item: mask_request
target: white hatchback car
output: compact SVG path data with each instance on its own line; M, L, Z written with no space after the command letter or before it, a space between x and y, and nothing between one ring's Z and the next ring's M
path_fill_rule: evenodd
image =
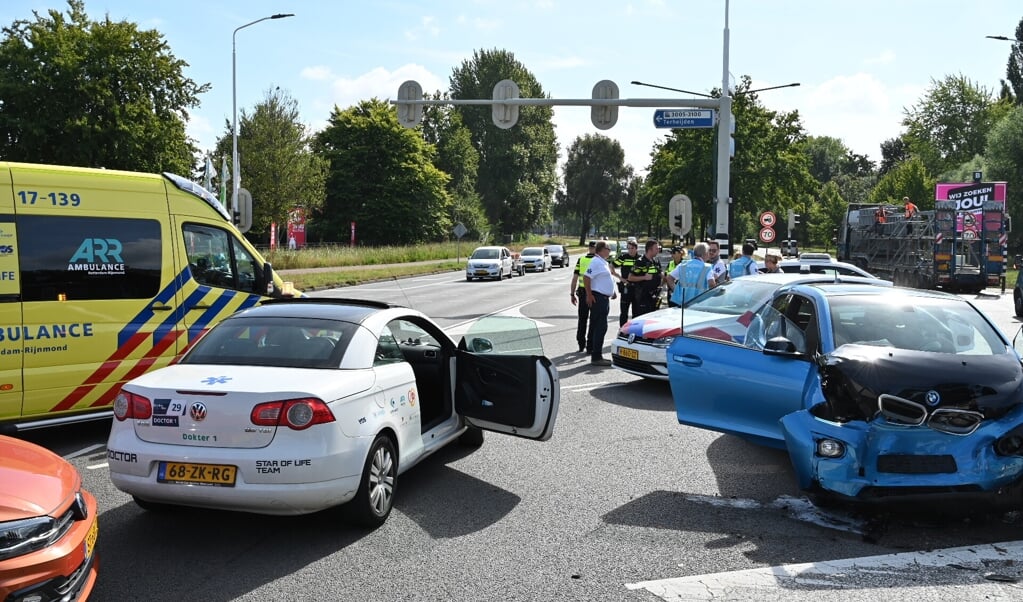
M537 327L529 319L498 316L480 319L457 345L425 315L412 309L368 301L344 299L300 299L266 303L237 313L212 328L177 363L126 382L116 400L107 452L112 483L144 508L178 505L282 515L310 513L351 501L352 516L367 527L381 525L390 513L399 475L452 441L481 446L484 429L542 441L552 437L559 401L559 379L556 367L543 354Z
M540 272L552 270L552 258L549 250L545 247L527 247L522 250L520 256L525 270Z

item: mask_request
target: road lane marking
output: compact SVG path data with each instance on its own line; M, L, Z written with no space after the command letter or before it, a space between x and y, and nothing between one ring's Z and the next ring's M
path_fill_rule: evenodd
M90 453L96 449L104 447L106 443L101 443L92 445L71 453L64 456L64 458L68 460Z
M804 563L623 584L630 590L643 589L667 601L782 599L820 599L821 594L828 591L857 589L867 591L878 589L878 575L884 575L885 590L889 595L893 588L905 588L910 594L929 584L919 579L919 574L927 569L946 570L950 567L964 571L963 585L975 582L1011 598L1019 596L1020 584L998 580L999 573L1007 573L1007 578L1020 569L1015 568L1023 559L1023 540L995 544L974 545L921 552L910 552L808 563ZM814 587L824 592L813 592Z
M106 462L105 462L97 464L85 466L87 470L94 470L98 469L107 468L108 467L108 463Z

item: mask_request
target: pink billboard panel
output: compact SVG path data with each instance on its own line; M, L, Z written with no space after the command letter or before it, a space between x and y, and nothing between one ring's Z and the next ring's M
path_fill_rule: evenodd
M957 232L971 231L977 236L981 227L993 232L998 231L1001 226L1001 219L991 220L981 226L981 210L985 202L992 201L1000 202L1003 206L1003 214L1007 188L1006 182L983 182L979 183L940 183L936 185L935 201L956 201L957 211L964 212L957 215Z

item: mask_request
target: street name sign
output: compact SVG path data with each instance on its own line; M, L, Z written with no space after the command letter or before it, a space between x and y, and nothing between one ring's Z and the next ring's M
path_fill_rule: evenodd
M655 127L660 128L710 128L714 127L715 113L714 109L658 109L654 111L653 119Z

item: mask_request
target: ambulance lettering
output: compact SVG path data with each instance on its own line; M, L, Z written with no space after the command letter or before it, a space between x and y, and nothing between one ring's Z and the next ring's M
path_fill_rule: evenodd
M67 271L83 271L96 275L125 274L125 264L121 254L123 244L117 239L88 238L83 240L74 255L69 259Z
M34 327L24 326L0 326L0 342L9 341L27 341L53 339L93 337L93 323L67 323L65 324L39 325Z

